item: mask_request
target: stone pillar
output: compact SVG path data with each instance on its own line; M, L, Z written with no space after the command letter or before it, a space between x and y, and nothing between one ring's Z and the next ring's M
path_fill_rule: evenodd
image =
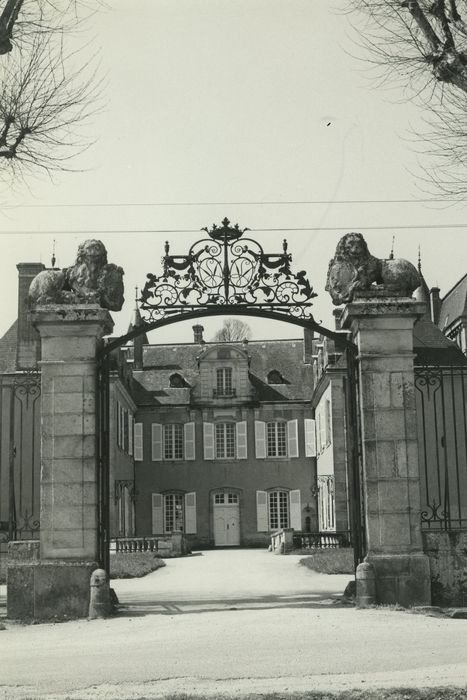
M42 354L41 367L42 379L40 557L39 564L31 567L28 573L31 580L29 594L34 596L33 618L38 619L65 619L73 617L86 617L88 613L90 577L97 565L97 537L98 517L96 443L96 357L97 343L104 334L111 332L113 325L109 312L96 305L72 305L36 307L32 320L41 337Z
M342 320L343 327L349 328L358 347L361 421L363 449L364 506L367 546L366 561L374 566L376 577L376 601L383 604L398 603L405 606L431 603L429 559L423 552L420 522L420 485L414 381L413 328L415 321L425 312L425 305L410 298L395 295L381 288L361 293L343 309Z

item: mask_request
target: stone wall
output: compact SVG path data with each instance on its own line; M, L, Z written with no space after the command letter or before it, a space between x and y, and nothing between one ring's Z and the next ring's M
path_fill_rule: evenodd
M424 531L423 536L424 550L430 561L430 568L432 595L432 604L443 606L467 606L467 532L430 532Z

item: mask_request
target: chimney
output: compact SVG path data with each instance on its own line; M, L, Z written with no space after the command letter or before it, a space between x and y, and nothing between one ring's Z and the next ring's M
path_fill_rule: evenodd
M303 356L303 360L304 364L311 364L312 362L313 347L314 331L308 328L304 328L304 337Z
M193 328L194 336L194 343L200 344L204 344L205 340L204 342L203 336L204 328L202 325L195 325L191 328Z
M40 336L36 329L32 326L28 301L28 294L30 285L35 276L46 267L41 263L17 263L18 275L18 315L17 338L17 350L16 361L17 369L30 369L36 367L37 363L40 358Z
M438 325L439 321L441 307L440 290L438 287L433 287L430 291L431 321L436 325Z

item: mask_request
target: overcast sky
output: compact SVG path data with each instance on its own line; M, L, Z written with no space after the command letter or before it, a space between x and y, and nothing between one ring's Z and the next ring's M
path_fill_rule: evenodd
M287 237L296 269L306 269L317 294L314 318L331 326L332 305L324 287L328 262L341 235L351 230L362 231L374 256L387 257L395 234L397 255L416 262L420 243L424 273L430 287L438 283L443 295L466 271L465 209L460 205L428 202L414 175L421 169L408 129L419 126L424 115L396 90L378 90L369 79L362 51L353 40L351 26L338 0L150 0L114 0L93 19L94 46L100 47L106 105L88 128L97 142L73 164L82 171L29 182L29 187L0 190L0 227L2 246L0 309L0 334L6 330L16 317L16 262L39 261L49 264L54 237L59 267L72 264L78 243L92 237L104 240L110 260L125 268L126 302L123 311L114 315L117 333L125 332L132 311L135 285L143 286L147 272L159 273L164 240L170 240L172 253L183 254L198 237L199 228L227 218L249 228L267 252L279 252L282 238ZM296 327L254 321L254 338L297 336ZM151 336L152 342L190 341L192 323L172 326ZM222 320L203 320L208 339Z

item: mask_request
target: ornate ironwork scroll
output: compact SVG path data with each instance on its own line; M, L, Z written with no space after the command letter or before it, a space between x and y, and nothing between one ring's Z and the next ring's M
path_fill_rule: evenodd
M169 243L165 243L165 254L162 259L163 271L159 276L150 273L140 296L141 310L148 312L146 322L154 322L171 315L199 310L203 306L207 308L224 307L240 307L251 310L273 311L297 318L312 320L311 299L316 296L306 276L305 270L294 273L291 269L292 256L288 251L288 244L284 239L281 253L265 253L261 245L243 234L249 229L240 229L238 224L232 226L226 217L220 227L213 225L212 229L204 228L209 237L199 240L191 246L187 255L171 255Z

